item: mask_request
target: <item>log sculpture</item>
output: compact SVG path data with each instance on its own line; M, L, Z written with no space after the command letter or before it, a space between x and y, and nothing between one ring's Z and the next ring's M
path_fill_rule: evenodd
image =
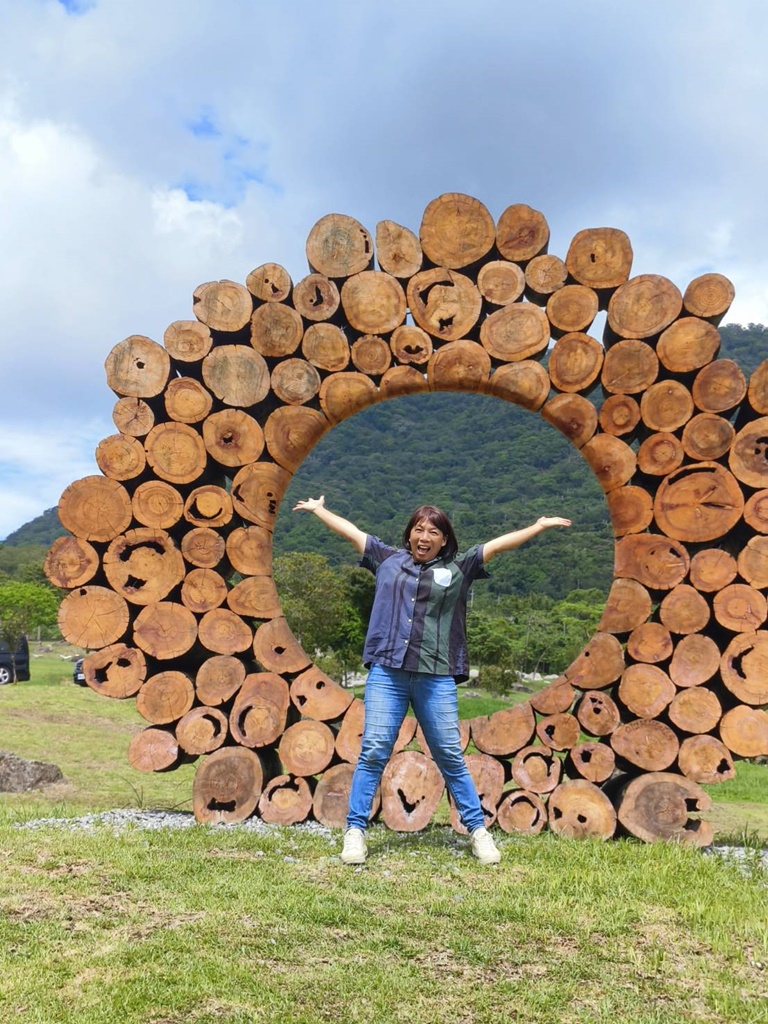
M194 812L200 821L238 821L251 814L287 824L312 816L329 825L342 826L363 725L363 704L315 668L289 629L272 578L272 529L287 483L313 445L335 424L382 399L433 389L487 393L540 414L580 451L604 490L616 539L615 578L597 634L553 686L520 705L463 724L468 763L480 787L486 819L508 831L608 837L619 827L645 840L671 837L704 844L712 831L690 813L708 807L701 785L732 777L734 759L768 754L768 603L768 360L747 381L735 362L718 359L718 325L733 297L733 286L719 274L703 274L681 291L669 280L651 273L631 278L632 247L625 233L608 227L579 231L563 259L548 253L549 229L544 215L520 203L507 208L496 223L479 200L449 193L428 204L418 235L391 220L378 223L374 237L353 218L331 213L312 228L306 245L310 273L294 285L286 269L269 262L249 273L245 285L225 280L203 284L193 293L193 319L171 323L162 344L135 334L116 345L105 360L117 431L96 450L101 474L74 482L62 495L58 515L71 535L54 543L44 566L52 582L71 591L61 605L60 626L67 641L94 649L84 660L88 685L106 696L135 699L149 726L132 740L128 759L140 770L161 771L200 756L193 792ZM443 793L442 779L412 720L405 722L374 809L391 829L425 827ZM608 311L602 342L588 333L598 309Z

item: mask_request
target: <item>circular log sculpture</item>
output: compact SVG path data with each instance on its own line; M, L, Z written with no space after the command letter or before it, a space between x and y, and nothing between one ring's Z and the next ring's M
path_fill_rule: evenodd
M200 821L238 821L254 813L284 824L314 818L341 827L363 727L363 704L317 669L287 626L272 576L272 532L278 507L292 475L317 441L337 423L380 400L432 389L488 393L539 414L580 451L604 491L616 539L614 581L598 631L556 683L522 704L463 724L487 820L510 832L536 833L547 826L567 836L611 837L618 828L648 841L670 837L705 844L712 830L692 814L708 808L701 785L732 777L734 759L768 754L768 605L768 360L747 380L735 362L718 358L719 324L735 294L729 280L707 273L681 289L658 274L631 277L632 247L625 233L613 228L584 229L575 236L564 259L546 252L551 232L543 214L521 203L507 207L496 223L479 200L451 192L428 204L418 233L387 219L372 233L348 215L328 214L311 229L306 246L310 273L295 284L285 268L265 262L244 283L214 280L194 290L191 319L171 323L161 344L136 334L115 345L105 363L117 430L97 448L98 474L72 483L62 495L58 515L71 536L55 542L44 567L52 582L71 591L61 606L60 626L67 641L93 648L85 660L86 681L97 693L135 699L149 726L132 740L128 759L142 771L167 771L186 757L201 756L192 797ZM442 778L409 718L404 725L373 812L393 829L418 830L428 824L443 792ZM602 340L588 333L599 308L608 312Z

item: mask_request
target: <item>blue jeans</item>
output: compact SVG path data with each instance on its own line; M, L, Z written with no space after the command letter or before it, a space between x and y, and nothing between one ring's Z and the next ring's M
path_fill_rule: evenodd
M441 772L464 825L469 832L484 825L484 816L475 785L465 763L461 747L456 689L453 677L411 672L374 665L369 672L365 692L365 721L361 752L352 780L346 827L366 828L374 796L385 767L391 755L399 730L410 704L423 731L432 756Z

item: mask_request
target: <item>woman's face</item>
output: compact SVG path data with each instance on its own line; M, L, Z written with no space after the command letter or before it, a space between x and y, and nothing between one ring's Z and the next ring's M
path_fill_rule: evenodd
M437 557L446 542L447 538L437 527L426 519L418 521L411 531L409 537L410 549L415 562L427 562Z

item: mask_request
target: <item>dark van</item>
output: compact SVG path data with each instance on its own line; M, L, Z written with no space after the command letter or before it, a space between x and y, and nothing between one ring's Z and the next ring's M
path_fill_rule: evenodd
M18 647L15 655L16 677L17 681L26 681L30 679L30 671L29 650L27 638L23 637ZM0 685L4 685L13 681L13 661L9 646L0 641Z

